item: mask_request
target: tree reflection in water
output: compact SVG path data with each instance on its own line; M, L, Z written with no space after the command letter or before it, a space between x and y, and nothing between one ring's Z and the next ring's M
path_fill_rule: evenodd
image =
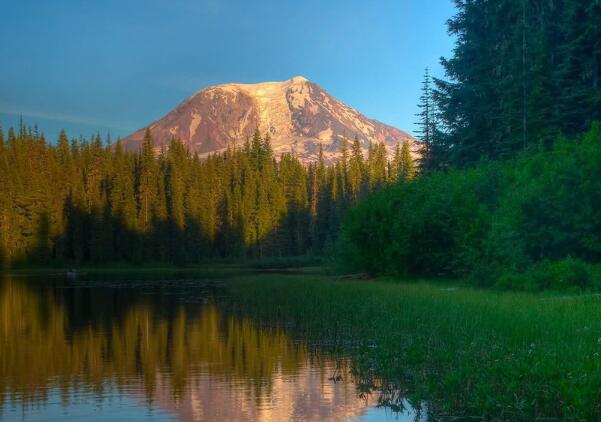
M0 415L4 412L7 400L22 407L23 412L46 403L51 394L59 394L65 409L80 398L91 397L101 402L116 396L133 398L135 403L166 410L181 420L326 420L362 415L374 399L368 394L361 394L349 375L349 362L320 354L299 341L294 341L281 329L255 325L252 319L226 313L211 300L211 292L205 289L191 301L190 292L149 285L141 289L118 286L65 286L60 283L33 283L18 279L5 278L0 285Z

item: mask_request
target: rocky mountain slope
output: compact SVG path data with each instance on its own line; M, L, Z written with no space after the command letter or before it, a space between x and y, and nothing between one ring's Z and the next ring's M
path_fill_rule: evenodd
M315 161L321 142L328 162L336 159L342 139L352 140L356 135L361 140L363 148L367 150L369 142L384 142L391 153L397 144L406 140L411 144L413 152L417 153L419 145L409 134L373 119L368 118L330 95L318 85L298 75L287 81L250 84L223 84L204 89L191 96L162 118L149 125L157 151L167 146L173 137L181 139L192 150L204 156L210 153L224 150L229 146L241 145L258 127L262 134L270 133L274 152L278 155L283 152L293 152L304 162ZM140 148L146 127L121 140L126 149Z

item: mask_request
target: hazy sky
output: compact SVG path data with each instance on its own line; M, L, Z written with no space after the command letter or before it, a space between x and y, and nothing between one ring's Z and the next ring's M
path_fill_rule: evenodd
M191 94L207 86L227 82L253 82L286 80L295 75L302 75L319 84L333 95L368 116L409 131L413 130L420 84L425 66L440 76L439 56L449 56L453 44L446 32L445 22L454 12L451 0L174 0L20 0L2 2L0 18L0 123L5 128L16 123L21 114L30 125L37 123L52 141L62 126L73 136L110 131L113 137L124 136L162 116Z

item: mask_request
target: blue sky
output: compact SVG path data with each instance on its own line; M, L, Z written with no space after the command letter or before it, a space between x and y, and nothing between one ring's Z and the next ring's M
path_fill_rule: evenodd
M37 123L52 141L63 126L71 136L88 135L99 130L103 135L110 131L113 137L124 136L162 116L191 94L207 86L230 82L253 82L285 80L295 75L302 75L319 84L334 96L368 116L409 131L414 129L416 104L424 68L429 66L435 75L441 75L439 57L450 55L453 40L447 35L445 22L454 12L451 0L304 0L102 0L3 1L0 23L0 124L5 128L18 122L21 114L30 125Z

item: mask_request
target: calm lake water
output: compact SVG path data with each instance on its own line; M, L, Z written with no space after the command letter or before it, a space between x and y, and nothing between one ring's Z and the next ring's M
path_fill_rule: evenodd
M350 373L350 363L343 358L324 353L301 337L274 324L258 323L248 316L236 316L229 310L235 299L228 291L226 282L189 278L165 280L114 280L103 279L67 281L62 277L4 277L0 279L0 421L61 421L66 420L105 421L285 421L289 420L312 421L337 420L366 421L393 420L404 421L423 420L407 403L405 411L396 413L378 406L378 393L361 393Z

